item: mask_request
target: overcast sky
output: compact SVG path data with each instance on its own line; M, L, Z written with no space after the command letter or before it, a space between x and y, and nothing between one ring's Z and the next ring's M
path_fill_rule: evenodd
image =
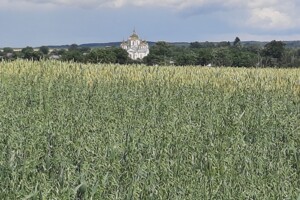
M242 41L251 40L270 41L274 39L279 40L300 40L300 19L299 15L300 5L300 0L0 0L0 47L17 47L49 45L75 44L120 41L127 38L135 28L140 37L149 41L158 41L162 40L171 42L182 41L233 41L237 35Z

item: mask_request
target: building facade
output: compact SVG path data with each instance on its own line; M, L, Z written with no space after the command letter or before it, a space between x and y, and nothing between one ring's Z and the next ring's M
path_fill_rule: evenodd
M149 54L149 46L148 44L145 40L141 40L134 30L132 35L129 37L127 41L123 41L121 45L121 48L125 49L128 53L130 58L134 60L142 59Z

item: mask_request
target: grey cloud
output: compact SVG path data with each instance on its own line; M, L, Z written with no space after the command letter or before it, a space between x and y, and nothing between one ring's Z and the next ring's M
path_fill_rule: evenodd
M185 17L189 17L197 15L211 15L217 12L221 12L226 14L224 20L228 20L228 23L232 23L231 19L242 26L250 26L262 29L266 28L277 29L284 28L286 29L293 28L300 25L300 21L298 18L298 11L300 8L300 0L291 0L287 1L277 0L253 0L249 1L241 0L167 0L91 0L0 0L0 9L4 9L9 8L14 10L17 6L21 9L33 9L36 7L39 9L43 7L50 7L54 8L59 6L83 8L88 9L94 9L106 7L115 8L120 8L128 6L145 7L162 7L169 8L179 13L179 16ZM280 27L284 21L284 26ZM234 16L238 14L242 16ZM241 9L244 12L240 12Z

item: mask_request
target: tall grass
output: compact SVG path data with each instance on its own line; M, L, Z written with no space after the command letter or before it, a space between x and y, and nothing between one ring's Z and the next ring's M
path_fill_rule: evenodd
M87 65L51 61L31 62L18 60L14 62L0 62L0 199L297 199L300 194L300 69L245 69L223 68L125 66L111 65Z

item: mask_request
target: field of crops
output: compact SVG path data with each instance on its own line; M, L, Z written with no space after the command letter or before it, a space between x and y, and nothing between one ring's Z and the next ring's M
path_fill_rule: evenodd
M12 62L0 62L0 199L185 199L267 199L296 199L300 197L300 69L257 69L231 68L123 66L113 65L88 65L50 61L32 62L19 60Z

